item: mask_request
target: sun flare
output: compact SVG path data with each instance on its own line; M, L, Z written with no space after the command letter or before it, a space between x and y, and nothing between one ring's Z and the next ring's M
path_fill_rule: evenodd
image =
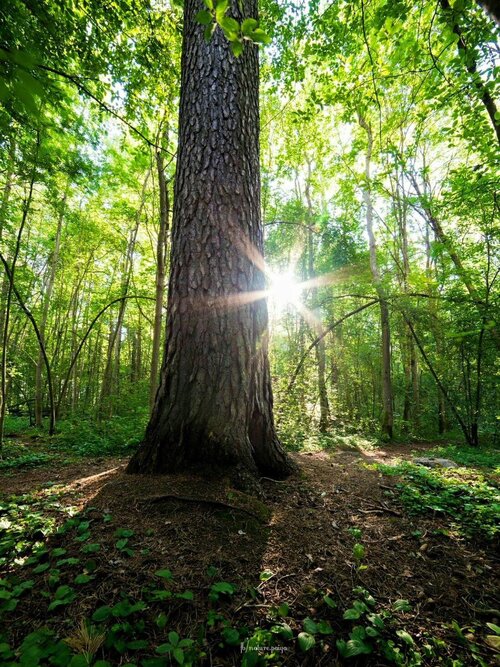
M270 304L273 308L279 311L285 310L290 305L296 306L301 303L302 290L301 286L296 280L291 270L284 273L272 273L269 277L269 284L268 293Z

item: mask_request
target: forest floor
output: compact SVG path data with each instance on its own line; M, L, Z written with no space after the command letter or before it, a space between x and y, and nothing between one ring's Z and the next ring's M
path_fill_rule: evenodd
M84 459L21 471L9 470L0 473L0 575L0 620L6 628L0 642L0 665L141 665L148 667L173 664L242 665L276 664L293 665L498 665L498 574L490 504L492 490L497 488L492 470L469 466L432 472L405 462L434 448L432 444L293 454L302 472L283 482L261 479L265 497L258 501L217 482L186 475L148 477L125 475L125 458ZM77 629L82 619L90 628Z

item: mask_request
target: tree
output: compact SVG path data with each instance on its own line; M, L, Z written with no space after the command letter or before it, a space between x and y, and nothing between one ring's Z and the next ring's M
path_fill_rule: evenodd
M178 160L175 180L170 279L168 297L166 350L159 389L143 442L129 463L128 472L168 472L188 467L217 465L230 469L236 482L246 486L259 474L283 476L291 472L292 466L278 440L273 421L271 384L267 352L267 305L263 297L265 282L262 260L263 236L260 212L258 71L258 48L250 43L236 59L221 29L216 28L210 43L204 39L203 30L195 18L202 5L198 0L186 0L184 10L184 37L183 41ZM231 4L235 19L257 16L257 4L254 0Z
M390 439L393 437L393 396L391 370L391 341L389 307L387 303L378 265L376 240L373 229L373 207L371 195L371 175L370 171L373 146L373 138L371 126L359 111L358 116L359 125L365 130L367 138L367 147L365 161L365 182L363 190L363 197L366 213L366 226L369 243L370 259L370 268L374 285L380 304L381 346L382 368L382 405L383 403L381 426L383 435Z

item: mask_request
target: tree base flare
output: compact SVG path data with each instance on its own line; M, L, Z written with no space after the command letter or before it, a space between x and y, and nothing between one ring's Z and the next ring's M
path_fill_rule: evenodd
M185 442L178 441L173 445L159 444L156 440L146 438L129 461L126 472L130 474L172 474L188 471L194 474L199 474L209 479L229 478L233 487L257 496L261 494L259 478L263 476L279 479L283 479L298 471L298 467L283 449L278 440L265 448L265 457L258 457L259 451L252 452L248 441L244 447L237 447L235 442L230 449L226 443L217 448L213 441L196 439L194 446L187 447Z

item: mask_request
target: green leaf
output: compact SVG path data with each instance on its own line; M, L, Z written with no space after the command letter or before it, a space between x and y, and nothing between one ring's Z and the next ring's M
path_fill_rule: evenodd
M74 583L77 584L86 584L93 580L96 577L85 574L81 574L76 577L75 576Z
M306 632L310 634L314 634L318 632L317 625L311 618L307 617L306 617L303 622L303 627Z
M113 616L118 617L126 617L136 612L142 611L148 607L144 602L139 602L131 604L129 600L125 599L118 603L112 608L112 612Z
M380 629L384 629L385 625L383 620L381 616L378 614L370 614L367 616L367 620L374 626Z
M342 654L343 657L353 657L359 655L372 653L373 649L371 645L366 643L361 640L357 639L351 639L346 642L346 645Z
M182 599L186 600L191 601L194 599L194 595L192 591L187 590L185 591L180 593L176 593L174 597L178 599Z
M321 620L316 623L318 633L325 634L325 635L334 633L333 632L333 630L329 622L325 620Z
M288 616L289 614L289 606L287 603L283 603L278 607L277 612L278 616L282 617L283 618Z
M211 588L211 592L217 594L224 594L231 595L236 592L236 588L233 584L226 582L218 582L213 584Z
M171 644L167 643L166 643L159 645L155 650L158 654L162 655L170 653L173 649L174 648Z
M219 23L222 28L230 33L238 34L240 30L240 26L238 22L234 19L230 17L224 16Z
M68 551L64 548L56 548L51 551L51 556L55 558L59 558L61 556L65 555L67 552Z
M284 639L288 640L293 638L293 632L290 626L285 623L275 625L271 627L271 632L274 634L278 634Z
M93 613L92 618L93 621L100 622L108 619L112 615L112 611L111 607L107 606L102 606Z
M223 628L222 635L225 643L230 646L237 646L240 641L240 634L237 629L229 627Z
M175 648L173 652L173 656L178 663L180 665L184 664L184 653L182 649L180 648Z
M135 531L131 529L122 528L118 528L114 533L115 537L126 538L127 538L131 537L135 535Z
M362 544L358 543L356 543L353 548L353 555L356 560L360 560L364 558L365 554L365 548Z
M306 632L300 632L297 638L298 644L301 651L306 652L315 646L316 641L314 637L310 634Z
M224 16L228 8L229 4L229 0L219 0L221 1L217 2L215 10L216 14L216 19L218 23L220 23Z
M243 50L243 44L241 41L237 40L238 41L233 41L230 46L232 52L235 57L239 57L242 54Z
M412 608L408 600L402 599L400 599L395 601L393 605L393 609L396 611L404 612L411 611Z
M251 32L253 32L257 29L258 25L258 21L252 18L247 18L242 22L241 27L241 31L244 36L248 36Z
M500 627L497 625L493 623L487 622L486 624L488 628L489 628L498 635L500 635Z
M331 608L333 609L337 608L337 603L328 595L324 595L323 597L323 601Z
M249 33L248 36L252 41L257 43L268 44L271 42L271 39L262 29L258 28L257 29Z
M196 14L195 19L196 22L202 25L208 26L209 25L213 22L213 17L212 15L209 11L205 10L201 10Z
M216 23L212 23L212 24L206 27L204 33L204 37L207 42L209 42L215 30L217 24Z
M155 575L159 577L167 580L171 580L173 577L172 572L168 569L162 569L155 572Z
M177 646L178 643L180 638L177 632L173 631L172 631L168 633L168 637L169 641L172 646Z
M60 600L65 599L72 595L75 595L74 591L71 587L67 585L63 585L58 588L55 593L55 599Z
M36 568L33 569L33 573L35 574L39 574L44 572L49 569L50 565L49 563L39 564Z
M403 630L397 630L396 632L397 636L401 638L405 643L411 646L415 645L414 644L414 641L410 634L407 631Z
M163 612L161 612L156 619L156 624L159 629L163 629L167 626L168 619L167 615Z
M61 567L65 565L72 566L76 565L80 563L80 559L72 557L64 559L63 559L56 562L57 567Z

